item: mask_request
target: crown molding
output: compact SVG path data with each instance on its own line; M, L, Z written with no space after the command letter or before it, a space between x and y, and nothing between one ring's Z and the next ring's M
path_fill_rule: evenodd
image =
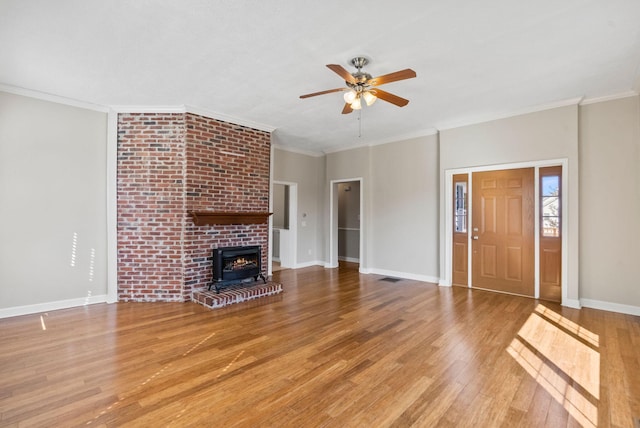
M438 134L438 129L434 128L429 128L409 133L397 135L391 137L347 145L334 148L325 149L324 153L328 154L351 150L366 147L370 147L409 140Z
M507 112L498 113L481 116L464 120L447 122L436 127L440 131L449 130L466 126L474 125L493 121L503 119L534 113L557 108L575 105L579 105L582 101L584 97L575 97L577 98L566 99L551 103L517 109Z
M585 98L580 102L580 106L592 104L609 101L620 99L637 96L640 94L634 90L630 90L621 93L604 96L591 98Z
M0 91L13 94L75 107L107 113L111 112L120 113L190 113L226 122L233 124L271 133L276 129L275 127L257 122L250 121L196 107L183 105L101 105L43 92L0 83Z
M272 147L279 150L293 153L305 155L313 157L320 157L324 156L324 152L318 152L294 147L286 146L278 144L272 144Z
M48 93L0 83L0 91L17 95L65 105L84 109L107 113L109 112L109 108L110 107L79 100Z
M338 147L324 149L323 152L325 155L345 151L352 150L360 148L364 148L369 147L369 142L358 142L350 144L336 146Z
M382 145L390 143L404 141L422 137L436 135L440 132L435 128L426 128L428 129L419 130L414 132L402 134L395 136L387 138L376 140L369 142L368 146L373 146Z
M184 105L115 105L111 106L113 112L120 113L158 113L173 114L186 113L187 111Z

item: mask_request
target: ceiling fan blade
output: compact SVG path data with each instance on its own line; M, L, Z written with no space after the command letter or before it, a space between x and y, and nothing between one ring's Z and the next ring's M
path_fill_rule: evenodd
M320 95L348 90L348 88L335 88L337 89L332 89L313 93L302 95L299 97L302 99Z
M369 79L367 83L372 86L376 86L396 81L403 80L416 77L417 76L415 71L411 69L406 69L376 77Z
M406 106L409 102L409 100L390 93L377 88L374 88L369 91L372 92L379 98L383 100L393 104L399 107Z
M342 111L342 114L348 114L352 112L354 110L350 107L352 106L348 103L345 103L345 105Z
M356 79L344 68L342 66L335 64L328 64L327 67L343 78L346 81L350 83L355 84L357 83Z

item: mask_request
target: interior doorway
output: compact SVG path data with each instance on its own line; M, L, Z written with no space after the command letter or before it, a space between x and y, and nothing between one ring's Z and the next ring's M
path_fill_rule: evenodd
M272 244L271 248L272 262L272 272L288 268L294 268L296 264L297 246L297 183L273 181L273 207L272 230Z
M365 260L363 252L363 245L365 233L364 228L364 214L362 210L363 202L363 178L350 178L352 179L332 180L330 184L329 238L329 255L326 267L333 268L338 267L340 258L343 262L358 264L361 271L364 266Z
M360 259L360 181L350 181L346 182L338 183L338 262L359 263Z

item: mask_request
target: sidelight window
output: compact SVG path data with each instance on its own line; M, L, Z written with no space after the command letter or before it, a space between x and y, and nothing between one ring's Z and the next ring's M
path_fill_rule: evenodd
M553 175L541 175L541 199L540 203L541 217L541 228L542 236L547 237L560 237L561 217L560 203L561 201L561 178L558 173Z
M467 233L467 182L456 182L455 185L455 203L454 218L455 232Z

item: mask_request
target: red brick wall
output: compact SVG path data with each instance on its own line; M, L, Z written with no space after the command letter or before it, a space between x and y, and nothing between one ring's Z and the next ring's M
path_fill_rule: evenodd
M118 298L124 301L189 301L193 289L207 286L211 280L211 249L216 247L243 245L261 245L263 269L266 273L268 246L268 224L255 225L195 226L186 212L192 210L265 212L268 208L269 188L270 137L268 133L190 114L120 114L118 121Z
M269 204L270 138L269 133L187 113L186 122L187 196L186 200L187 210L203 210L221 212L268 212ZM185 276L186 292L208 285L211 281L212 248L246 245L261 245L263 270L266 274L268 243L268 223L257 225L230 225L196 226L189 220L185 236Z
M182 235L185 223L184 177L185 173L185 114L119 114L118 122L118 300L152 301L161 300L181 302L183 285Z

